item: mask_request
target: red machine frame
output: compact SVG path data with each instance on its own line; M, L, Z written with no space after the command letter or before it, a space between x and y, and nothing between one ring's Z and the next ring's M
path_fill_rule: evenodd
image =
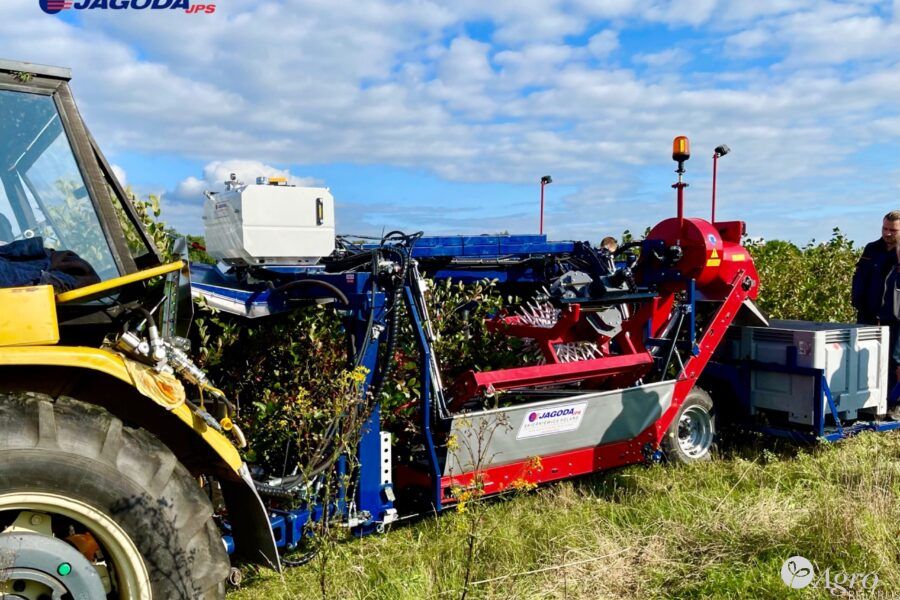
M413 486L434 488L436 508L456 503L455 490L477 488L484 495L502 493L516 483L540 484L661 457L660 448L683 404L745 302L757 297L760 282L750 255L740 244L744 222L712 222L683 216L684 182L684 162L690 156L687 138L676 138L672 157L678 162L677 201L677 216L660 222L641 244L641 257L633 270L637 282L655 288L655 292L638 299L619 330L611 338L585 325L585 316L592 308L576 301L558 308L559 319L550 327L531 324L518 315L500 314L487 323L489 330L536 341L545 364L481 372L468 371L446 389L448 411L457 413L479 396L492 396L495 392L581 382L585 389L611 390L639 386L655 366L659 369L659 346L669 343L668 355L677 354L680 367L668 378L675 381L670 406L649 426L628 440L574 448L496 465L488 463L462 473L444 473L436 487L429 473L402 464L395 468L395 483L401 490ZM601 356L573 362L562 362L556 352L557 344L592 343ZM713 308L704 317L699 336L695 327L697 304ZM690 319L689 334L676 341L683 319ZM424 415L423 428L431 435L430 415ZM662 371L670 371L667 360Z

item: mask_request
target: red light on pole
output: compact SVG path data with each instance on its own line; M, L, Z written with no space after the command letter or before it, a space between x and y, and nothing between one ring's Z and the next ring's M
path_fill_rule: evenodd
M719 158L730 152L730 148L724 144L715 148L713 158L712 190L711 223L715 223L716 195L717 162Z
M546 185L552 183L552 177L549 175L547 175L542 177L540 181L541 185L540 212L540 222L539 233L543 235L543 224L544 202L544 189Z

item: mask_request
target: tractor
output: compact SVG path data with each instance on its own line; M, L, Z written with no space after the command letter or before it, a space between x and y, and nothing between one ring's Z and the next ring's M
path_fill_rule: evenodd
M13 598L223 598L230 560L214 517L208 482L214 477L231 519L236 554L276 568L279 560L266 512L238 450L240 435L229 402L189 359L186 336L192 313L187 263L163 261L120 183L82 120L71 94L69 70L0 60L0 256L6 257L4 279L37 283L0 289L0 553L4 575L0 595Z

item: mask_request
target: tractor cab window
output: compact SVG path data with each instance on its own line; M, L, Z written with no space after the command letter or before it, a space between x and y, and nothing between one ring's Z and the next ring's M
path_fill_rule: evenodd
M102 280L119 276L113 257L61 121L55 102L51 96L0 89L0 245L25 238L41 237L46 248L73 251L90 264Z

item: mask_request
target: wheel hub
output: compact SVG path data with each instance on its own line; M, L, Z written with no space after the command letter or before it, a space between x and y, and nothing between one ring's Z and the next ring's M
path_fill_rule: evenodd
M32 532L14 532L0 534L0 562L3 568L0 584L0 598L18 598L30 600L61 600L65 597L78 598L106 598L104 587L96 568L76 549L60 539Z
M693 458L699 458L706 454L711 447L713 438L712 421L710 413L700 406L691 406L680 416L678 427L678 442L681 449L684 453Z

